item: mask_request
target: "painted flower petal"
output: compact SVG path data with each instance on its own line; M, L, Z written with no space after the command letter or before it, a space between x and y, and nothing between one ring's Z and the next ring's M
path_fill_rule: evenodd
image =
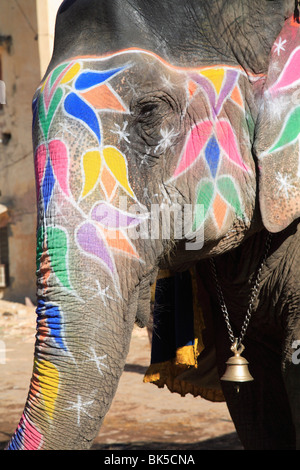
M85 92L81 93L81 96L95 108L100 110L114 110L120 112L125 112L126 110L117 94L114 94L111 90L107 85L103 84L95 87Z
M223 176L218 179L217 183L217 187L221 195L234 209L236 214L239 218L243 219L244 215L239 195L235 185L231 177L227 176Z
M241 156L235 135L231 125L228 121L222 120L216 121L216 133L219 144L222 148L229 159L240 168L244 171L248 171L250 170L245 164Z
M44 227L42 226L40 226L37 231L37 239L36 244L37 242L36 253L36 264L37 272L40 268L41 257L42 255L44 250L45 244L45 234Z
M49 158L46 167L44 178L42 186L42 191L44 206L45 211L46 213L52 195L55 183L55 179L50 159Z
M294 108L287 117L284 124L279 138L271 148L268 153L272 153L272 152L292 143L299 138L300 132L300 106Z
M35 174L36 184L37 200L39 200L40 190L41 184L43 179L45 168L47 156L47 148L45 144L41 144L36 150L35 152L35 156L34 160L35 164Z
M128 177L127 161L125 157L119 150L114 147L105 147L102 152L103 152L103 156L107 166L110 171L120 185L131 197L135 197L132 189L129 182Z
M53 415L55 408L55 403L57 398L59 385L59 374L58 370L54 364L49 361L43 360L35 360L34 372L38 377L40 389L44 404L45 410L50 419L53 419Z
M206 94L210 105L212 109L215 109L216 101L216 88L211 81L209 76L208 78L204 72L198 74L194 73L190 75L190 78L201 87L201 88Z
M289 88L287 87L295 86L300 80L300 69L299 65L300 61L300 45L292 52L279 77L277 81L270 87L268 91L272 93L276 92L284 88Z
M68 196L70 195L69 191L68 176L69 164L68 151L66 145L62 141L58 140L53 140L48 143L49 149L49 154L52 164L53 171L62 191Z
M191 166L197 159L200 155L201 150L202 150L210 136L212 131L213 125L211 121L204 121L197 124L190 132L177 167L172 178L176 178L189 169Z
M205 150L205 157L210 169L212 175L214 179L215 177L217 172L220 156L220 149L217 141L215 137L216 136L212 136L208 142L208 143Z
M217 116L219 114L225 101L231 94L238 80L239 72L236 70L227 69L226 73L222 88L220 92L215 111Z
M104 166L103 166L101 174L101 186L107 200L110 200L113 196L117 187L117 183L116 180L109 170Z
M82 198L89 194L94 188L98 180L100 174L101 166L101 156L99 150L89 150L83 155L82 159L82 163L84 183L82 192L81 196Z
M139 225L143 219L126 212L122 211L110 204L106 202L101 202L95 206L92 211L91 214L92 219L98 222L106 229L111 229L128 228Z
M8 446L8 450L17 450L21 448L25 448L29 450L37 450L41 449L43 443L43 439L42 434L38 431L30 420L23 414L14 436L12 438Z
M75 63L68 69L60 81L61 84L64 84L69 82L72 80L73 80L80 70L81 66L79 63Z
M51 267L54 273L64 288L65 287L70 290L72 289L69 278L68 261L68 238L66 233L64 230L57 227L47 227L46 234L47 232L47 243L48 253L50 257Z
M224 223L228 208L228 205L226 201L217 193L213 204L213 212L217 226L218 226L219 230L221 229Z
M193 224L193 231L196 231L204 222L207 216L209 210L212 204L213 199L215 190L212 182L208 180L203 180L205 181L201 181L197 189L196 202L194 219Z
M96 136L100 145L101 139L100 126L98 118L96 114L92 108L82 99L73 92L68 94L64 101L64 105L66 112L74 118L84 123Z
M61 88L58 88L54 94L49 107L50 108L46 108L44 100L42 93L39 100L39 122L41 127L44 134L45 139L47 139L50 126L53 118L60 102L63 96L63 92Z
M119 68L113 69L105 71L95 71L87 70L81 73L77 79L75 83L75 89L79 91L85 90L99 84L103 83L124 69L124 66Z
M115 250L121 251L124 254L135 257L135 258L139 258L139 256L135 248L131 242L127 239L121 231L112 231L104 229L104 235L107 243L109 247Z
M78 229L76 233L76 238L78 245L83 251L84 253L93 257L105 264L105 265L113 275L115 268L113 260L104 240L101 235L99 231L94 224L88 222L84 222Z
M58 306L40 299L39 298L38 305L36 310L37 316L37 325L45 320L49 331L49 335L55 342L59 348L66 351L67 349L63 337L62 314Z
M53 71L50 78L49 85L50 83L50 88L55 87L60 80L61 78L64 74L67 68L70 68L70 64L68 63L63 63L65 64L58 65Z

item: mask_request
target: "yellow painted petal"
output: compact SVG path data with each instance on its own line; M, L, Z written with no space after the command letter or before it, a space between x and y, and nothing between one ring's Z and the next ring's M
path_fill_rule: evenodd
M201 72L201 76L202 75L212 82L218 95L220 91L222 86L225 73L225 71L223 68L219 68L215 69L216 68L209 68L211 69L206 69L202 71Z
M59 373L55 365L48 361L39 361L35 364L38 370L38 376L42 397L44 402L45 410L49 417L53 420L53 415L55 407L55 402L57 397L59 384Z
M103 156L108 168L117 181L125 190L130 196L134 197L134 194L131 188L128 180L127 167L127 162L124 156L119 150L114 147L107 147L103 149Z
M82 160L84 179L84 184L82 192L81 197L84 197L91 192L94 188L98 180L100 172L101 166L101 156L99 151L92 150L85 153Z
M67 83L73 79L77 74L79 71L81 67L79 63L75 63L68 71L64 76L61 81L61 84Z

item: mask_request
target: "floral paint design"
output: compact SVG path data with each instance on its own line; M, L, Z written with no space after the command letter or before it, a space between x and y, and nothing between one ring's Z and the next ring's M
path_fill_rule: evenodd
M289 19L274 44L271 53L269 71L266 80L260 119L262 123L262 132L258 136L258 153L261 182L261 188L260 195L262 208L265 215L265 222L271 231L279 231L285 228L300 215L299 207L300 181L300 102L299 94L300 78L299 62L300 58L300 25L295 21Z
M123 73L130 65L104 70L95 70L95 63L87 59L79 59L58 66L45 80L33 104L33 119L40 132L39 144L35 151L35 167L38 204L42 207L44 216L39 225L37 235L37 269L40 274L39 283L45 298L51 285L49 277L54 275L58 285L70 292L74 292L70 271L70 237L74 237L77 248L83 255L99 262L111 277L117 290L117 273L114 256L116 252L139 260L139 256L127 233L128 228L138 226L145 219L120 208L116 203L122 193L134 203L138 201L129 180L127 158L118 147L107 140L102 118L103 113L121 113L125 118L129 110L112 85L112 80ZM226 158L241 172L248 172L249 168L244 164L235 133L229 121L220 117L225 102L230 99L243 115L245 109L239 86L240 70L223 67L210 67L202 70L179 72L185 74L187 91L192 101L200 88L206 94L211 110L209 119L197 123L188 135L172 179L177 179L191 169L197 160L204 158L211 176L199 181L195 203L204 205L204 220L212 214L220 231L229 206L234 209L238 217L243 217L243 207L233 175L220 173L221 159ZM43 404L45 415L50 423L54 418L56 402L60 385L60 374L56 364L37 358L34 368L31 391L31 399ZM41 297L37 306L38 342L53 348L59 348L63 354L69 354L64 328L64 314L59 305L46 301ZM70 183L71 165L71 150L66 140L56 130L52 131L53 125L61 116L69 122L79 123L90 137L91 146L84 149L77 169L80 173L81 189L75 194ZM55 202L55 194L59 194L62 201L67 201L79 215L81 221L71 234L62 226L44 221ZM117 135L118 141L129 142L126 117L122 126L116 123L109 133ZM95 362L100 375L107 368L105 355L98 356L93 349L86 360ZM175 131L162 129L162 137L157 150L166 150ZM80 413L88 413L87 408L92 402L83 402L79 395L78 400L69 405L78 411L78 424L80 424ZM99 285L96 293L104 302L111 297ZM96 192L102 196L98 199L94 196L92 205L84 204Z
M131 144L125 115L130 112L116 87L116 78L120 78L132 65L134 61L120 67L97 70L97 60L101 69L106 58L92 59L80 58L61 64L51 72L42 85L33 101L33 126L39 130L39 143L35 151L35 163L37 198L41 213L37 234L37 267L41 294L37 308L38 342L60 350L62 354L70 355L66 333L64 329L64 313L60 305L46 300L53 278L59 287L68 293L76 295L71 276L71 238L80 254L97 262L105 269L114 286L118 291L118 277L115 260L116 254L140 261L139 253L128 235L128 228L139 226L145 218L120 209L117 203L122 195L128 197L133 204L139 203L129 177L127 157L118 144L109 142L108 135L115 135L118 140ZM239 67L213 66L199 69L175 70L185 77L186 93L190 105L200 92L207 101L208 115L191 128L187 135L173 173L169 178L172 183L188 174L201 161L206 170L197 184L194 203L204 208L200 218L196 212L193 228L194 232L211 217L217 233L224 230L227 214L233 211L239 219L245 218L245 210L239 187L243 176L251 171L244 161L237 132L224 111L225 105L233 106L241 121L245 122L245 102L240 87L244 73ZM49 423L54 421L56 404L62 379L59 367L41 357L35 361L31 389L31 400L38 400ZM63 119L80 127L88 137L89 147L82 145L80 161L76 168L81 187L74 191L71 183L72 165L72 148L64 137L65 127L59 134L56 123ZM298 140L300 112L298 103L289 112L284 120L281 132L274 140L267 153L275 153ZM279 77L268 90L272 94L287 92L300 82L299 68L294 66L300 59L300 49L291 51ZM42 448L43 441L42 433L24 415L9 448ZM79 221L72 233L61 224L51 224L50 210L60 213L57 198L62 205L65 201L72 207ZM82 414L89 415L89 408L93 402L78 395L67 409L76 409L78 426ZM92 348L86 355L86 362L94 362L100 375L107 369L105 353L100 355ZM161 142L156 150L165 151L175 135L173 129L161 129ZM103 288L98 284L95 289L88 287L92 297L98 296L104 304L112 298L107 286ZM108 133L103 123L103 115L122 116L122 125L114 122ZM287 38L280 39L274 46L273 54L279 58L287 46ZM282 174L281 184L288 195L290 188ZM174 66L163 62L166 67L174 72ZM140 55L146 51L134 51Z
M76 240L79 249L101 262L107 268L111 275L116 275L114 259L110 248L118 249L128 255L138 257L136 250L124 231L132 224L139 224L139 220L123 213L109 203L118 188L122 188L126 195L135 200L135 196L128 179L126 157L116 147L105 145L102 134L102 124L97 111L105 111L112 110L123 113L126 109L122 101L109 84L110 79L123 71L124 67L103 71L97 71L84 68L84 60L61 65L52 72L43 85L36 104L39 121L45 142L38 146L35 153L37 188L37 198L41 200L46 214L56 185L58 185L65 198L82 214L84 220L76 232ZM82 156L81 169L83 176L83 184L80 199L76 201L69 188L69 150L63 140L48 138L52 122L60 106L68 118L79 121L96 140L94 148L87 149ZM40 227L38 237L40 241L39 246L44 254L45 261L49 264L63 287L73 290L68 274L68 234L63 227ZM89 195L100 184L104 199L88 214L81 211L80 202ZM117 240L109 234L111 230L119 232Z
M228 99L236 105L236 112L241 113L241 120L245 118L244 102L239 85L241 70L227 67L209 67L197 72L189 72L189 85L190 93L194 95L198 87L206 96L209 104L210 114L208 119L198 122L191 130L187 137L186 142L173 176L173 180L190 170L199 159L204 158L209 171L209 175L201 179L197 187L195 217L192 229L196 231L203 225L210 215L218 232L222 229L226 220L226 216L231 208L235 211L236 217L244 219L244 210L242 201L239 191L239 185L234 176L235 172L224 174L219 171L223 159L227 159L241 172L251 172L243 160L235 132L230 121L220 116L224 105Z
M8 446L8 450L24 450L22 449L31 450L38 450L42 449L43 439L42 435L35 427L27 417L23 413L23 415L17 429L15 434Z

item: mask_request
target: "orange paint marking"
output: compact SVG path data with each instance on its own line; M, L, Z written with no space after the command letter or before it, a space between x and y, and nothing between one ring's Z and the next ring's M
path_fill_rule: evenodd
M106 168L107 167L103 167L102 173L101 176L101 181L108 198L109 199L110 199L115 189L117 183L116 182L116 181L111 174Z
M117 230L111 230L103 229L101 226L101 229L104 233L107 244L112 248L119 250L129 255L139 258L139 255L123 234L123 233Z
M125 112L124 108L120 102L107 85L104 84L96 87L84 93L81 93L81 96L92 105L95 109L104 109L115 110L119 112Z
M190 97L192 97L195 93L198 87L196 83L193 81L189 81L188 85L188 89Z
M236 86L233 90L230 97L232 100L242 108L244 108L244 105L242 97L238 86Z
M217 194L214 201L213 206L213 210L215 218L216 221L219 229L222 227L224 222L227 210L227 205L225 201L223 200L219 194Z

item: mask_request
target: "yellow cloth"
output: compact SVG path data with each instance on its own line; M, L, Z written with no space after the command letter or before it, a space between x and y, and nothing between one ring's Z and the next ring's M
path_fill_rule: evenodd
M205 348L203 340L203 332L206 327L203 312L203 308L199 301L201 294L199 296L198 287L199 282L195 268L189 270L190 274L193 294L193 326L194 334L193 343L176 349L175 357L170 360L151 364L148 369L144 378L144 382L156 384L160 389L166 386L172 392L179 393L182 397L189 393L195 396L200 396L208 400L216 402L225 401L221 388L219 379L217 375L214 349L210 346L208 352ZM159 274L159 279L170 277L173 273L165 272Z

